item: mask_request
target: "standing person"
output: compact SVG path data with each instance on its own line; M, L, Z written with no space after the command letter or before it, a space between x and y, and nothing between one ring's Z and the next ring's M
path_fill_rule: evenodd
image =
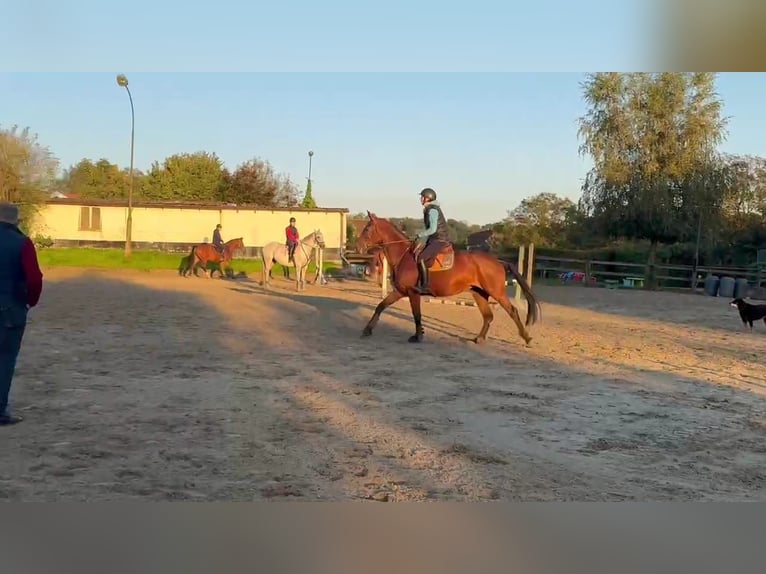
M286 243L288 250L288 261L292 261L294 264L294 255L295 249L299 242L299 233L295 225L296 221L294 217L290 217L289 224L285 229L286 237Z
M217 251L218 251L221 257L223 257L224 249L224 242L221 233L222 226L219 222L214 230L213 235L212 243Z
M10 390L21 345L26 326L28 310L38 304L43 284L43 276L39 266L35 247L32 241L18 228L19 218L19 210L17 205L9 203L0 203L0 426L11 425L20 422L23 418L11 414L8 406Z
M429 292L429 276L428 265L441 251L450 245L447 223L446 219L437 200L436 192L430 188L425 188L420 193L421 203L423 211L424 230L418 234L417 254L416 259L420 271L418 289L422 295Z

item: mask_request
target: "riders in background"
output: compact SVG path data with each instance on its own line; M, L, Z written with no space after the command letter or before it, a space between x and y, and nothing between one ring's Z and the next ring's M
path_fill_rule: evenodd
M442 211L435 191L430 188L425 188L420 192L421 204L423 208L424 223L425 229L417 235L416 258L420 272L418 290L422 293L427 293L429 289L429 276L428 267L431 262L442 250L450 245L448 232L447 221Z
M213 245L219 253L219 254L223 255L224 249L224 242L222 238L221 233L222 226L219 222L214 230L213 235L212 243Z
M286 238L286 243L288 250L288 260L294 262L294 252L297 245L299 241L299 233L295 225L296 220L292 216L289 221L289 225L285 228Z

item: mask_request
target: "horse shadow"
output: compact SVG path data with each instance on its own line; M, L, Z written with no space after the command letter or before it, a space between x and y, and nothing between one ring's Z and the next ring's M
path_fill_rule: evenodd
M230 287L231 290L244 294L262 294L293 303L301 303L311 306L321 317L326 316L336 319L339 313L356 314L365 310L370 314L358 324L360 334L378 304L372 297L369 302L351 301L344 298L340 298L262 288L255 281L250 284L236 287ZM474 335L463 336L455 332L466 328L425 314L423 314L424 327L460 342L474 344ZM409 305L408 299L404 298L393 305L386 308L380 318L387 316L409 322L414 333L414 320ZM374 331L375 335L380 332L381 324L379 323ZM400 325L392 328L398 333L403 329ZM405 305L407 309L396 309L397 304ZM477 330L480 325L480 318L477 311ZM429 305L422 301L421 305ZM353 328L350 321L348 327Z

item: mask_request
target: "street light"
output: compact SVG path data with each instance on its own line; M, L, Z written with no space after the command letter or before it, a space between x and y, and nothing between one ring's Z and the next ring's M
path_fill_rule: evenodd
M309 159L309 163L308 180L311 181L311 174L312 158L314 154L313 150L308 152Z
M116 77L118 86L124 87L127 92L129 98L131 110L131 132L129 188L128 205L128 212L126 224L126 232L125 249L124 254L126 258L132 256L132 202L134 183L133 169L134 157L134 135L135 119L133 102L131 93L128 86L128 79L124 74L120 74Z

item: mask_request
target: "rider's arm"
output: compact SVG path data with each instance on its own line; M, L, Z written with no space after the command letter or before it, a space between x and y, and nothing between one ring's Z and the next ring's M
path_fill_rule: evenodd
M422 240L424 240L428 237L436 232L438 221L438 215L437 210L433 209L429 212L429 226L417 236Z

